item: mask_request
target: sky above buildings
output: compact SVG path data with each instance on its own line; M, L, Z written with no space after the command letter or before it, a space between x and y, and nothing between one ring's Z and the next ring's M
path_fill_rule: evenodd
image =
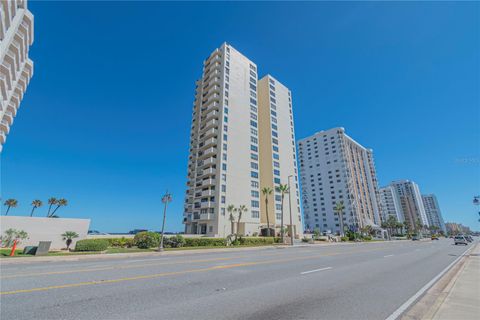
M345 3L269 3L53 2L31 2L29 7L35 17L35 40L30 54L35 63L35 72L1 156L2 199L17 198L20 204L11 214L29 215L31 201L52 196L68 198L70 205L57 211L61 217L83 217L92 219L92 229L110 232L127 231L136 228L161 229L161 196L167 189L174 194L166 224L169 231L180 231L185 190L194 82L201 74L203 60L225 40L258 65L260 77L269 72L292 90L296 137L300 139L324 129L341 126L358 142L373 149L380 186L399 179L410 179L419 184L422 193L436 193L445 220L464 223L474 229L480 229L472 200L480 191L480 46L479 3L469 2ZM39 216L47 213L44 207L37 210Z

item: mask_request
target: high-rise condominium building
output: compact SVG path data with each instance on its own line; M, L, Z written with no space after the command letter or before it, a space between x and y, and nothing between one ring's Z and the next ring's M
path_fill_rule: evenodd
M302 233L298 193L298 178L297 178L291 92L277 80L268 75L258 81L257 65L225 42L221 47L215 50L204 62L202 78L196 82L195 100L193 107L188 168L188 179L184 210L185 232L189 234L204 234L210 236L225 236L234 232L246 235L265 234L267 227L267 213L261 189L268 186L273 189L280 184L290 184L291 192L284 197L284 222L286 226L290 225L290 207L292 213L294 229L297 235ZM281 196L276 192L269 196L268 223L278 232L282 215ZM228 208L231 204L236 207L244 205L248 208L242 215L237 228L238 212L233 214L235 221L231 221Z
M422 199L429 225L432 226L438 227L440 231L446 232L446 228L440 209L436 196L433 194L426 195L422 195Z
M381 221L378 204L378 187L372 151L362 146L346 134L344 128L334 128L329 130L319 132L307 138L300 140L298 144L299 154L303 209L306 229L312 231L317 229L323 232L339 233L341 228L339 218L335 211L336 203L343 202L345 208L343 212L343 226L360 228L369 225L380 225Z
M387 221L389 217L393 217L400 222L404 222L404 219L401 206L400 199L392 186L387 186L379 189L379 207L382 218L383 221Z
M0 3L0 152L5 141L11 126L16 115L22 99L33 73L33 62L28 58L29 48L33 42L33 27L34 21L33 16L27 8L27 0L2 0Z
M405 180L391 182L391 185L397 196L400 201L400 205L402 210L402 214L405 222L407 222L412 230L415 229L420 228L419 224L424 225L429 225L427 217L425 211L420 191L418 185L412 181Z

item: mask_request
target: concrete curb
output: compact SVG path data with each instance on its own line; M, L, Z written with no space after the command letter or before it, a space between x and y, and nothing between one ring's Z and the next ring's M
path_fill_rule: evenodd
M404 313L399 318L402 320L429 320L433 319L435 315L445 301L457 279L461 275L470 254L474 251L480 248L480 243L472 243L473 247L469 249L467 254L465 254L439 279L435 283Z

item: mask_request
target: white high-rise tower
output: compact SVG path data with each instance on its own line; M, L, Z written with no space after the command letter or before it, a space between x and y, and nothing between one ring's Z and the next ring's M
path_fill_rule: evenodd
M27 8L27 0L17 0L3 1L0 1L0 151L1 151L19 108L24 95L30 80L33 74L33 62L28 58L29 49L33 42L34 36L33 29L34 21L33 16Z

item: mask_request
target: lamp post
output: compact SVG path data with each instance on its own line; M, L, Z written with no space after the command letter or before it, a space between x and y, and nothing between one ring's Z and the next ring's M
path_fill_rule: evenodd
M474 196L473 201L473 203L475 206L479 206L480 204L480 196ZM480 217L480 210L478 213ZM480 218L478 221L480 222Z
M164 250L163 246L164 236L164 230L166 218L166 212L168 203L172 201L172 196L167 191L163 197L162 198L162 203L164 203L163 222L162 226L160 243L159 245L158 252L163 252Z
M291 195L290 178L294 176L293 175L289 175L288 178L289 203L290 224L290 234L291 244L293 247L294 243L294 239L293 241L294 236L293 223L292 214L291 199Z

